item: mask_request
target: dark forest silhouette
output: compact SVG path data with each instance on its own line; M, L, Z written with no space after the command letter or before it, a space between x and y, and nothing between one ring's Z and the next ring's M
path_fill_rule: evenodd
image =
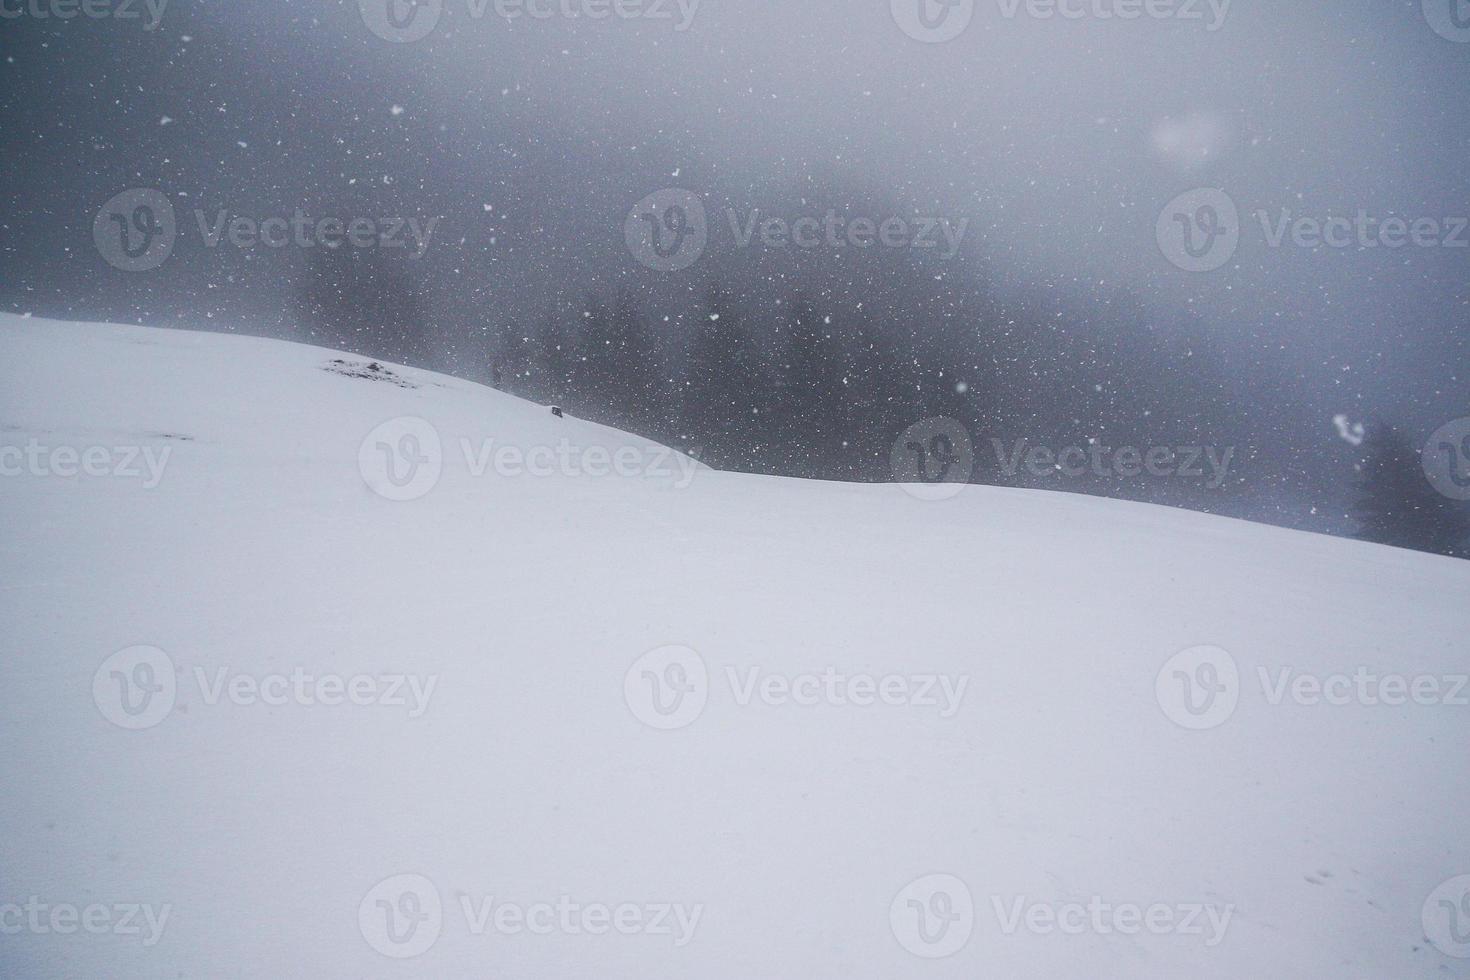
M978 274L962 275L906 255L873 253L859 271L798 255L778 271L707 259L704 277L671 292L634 275L569 300L570 285L531 319L485 312L483 323L447 329L435 318L409 266L346 248L316 252L295 294L304 340L444 370L690 451L717 469L866 483L894 480L890 453L899 434L923 419L948 418L961 424L973 442L974 482L1079 492L1227 513L1231 498L1292 482L1311 464L1297 457L1269 457L1255 404L1287 396L1249 387L1257 374L1231 362L1200 326L1186 315L1161 324L1125 289L1081 300L1047 284L999 299ZM1435 494L1406 439L1379 429L1369 440L1355 516L1366 540L1464 556L1465 506ZM1217 486L1196 478L1091 472L1067 476L1005 466L1022 439L1027 446L1213 447L1232 450L1232 469Z
M1360 467L1360 498L1353 511L1362 525L1357 537L1364 540L1461 557L1470 557L1470 510L1464 502L1453 500L1439 493L1424 476L1419 449L1404 433L1388 425L1380 424L1369 428L1363 444L1364 457Z

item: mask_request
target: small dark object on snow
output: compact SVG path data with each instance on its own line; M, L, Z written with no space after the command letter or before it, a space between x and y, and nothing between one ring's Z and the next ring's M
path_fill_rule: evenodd
M417 384L399 376L379 362L373 361L367 363L353 362L338 358L330 361L323 369L346 377L386 382L408 389L418 388Z
M553 415L559 418L565 417L563 411L560 407L556 406L551 406L551 411Z

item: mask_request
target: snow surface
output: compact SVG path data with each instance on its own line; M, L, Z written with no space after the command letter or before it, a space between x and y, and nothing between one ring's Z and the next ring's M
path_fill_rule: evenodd
M1405 977L1470 975L1427 941L1420 914L1439 883L1470 870L1465 706L1269 704L1255 669L1450 675L1467 671L1470 563L1145 505L1062 494L970 487L951 500L923 500L895 485L847 485L675 469L673 476L472 475L457 442L656 448L643 440L453 378L385 364L410 387L322 370L342 353L240 336L0 317L0 446L169 448L162 480L26 473L0 477L5 783L0 799L0 902L169 906L161 937L40 931L0 935L0 975L20 977ZM739 704L725 668L786 676L837 671L969 678L952 717L929 705ZM423 713L392 705L209 702L196 675L437 675ZM702 906L692 935L472 930L460 904L551 902ZM994 908L1092 901L1231 909L1224 935L1003 930ZM1156 697L1155 677L1174 654L1205 643L1228 650L1241 669L1235 714L1206 731L1176 725ZM377 426L406 415L431 422L445 444L439 484L416 500L392 501L369 488L358 451ZM676 731L646 725L625 695L625 678L644 654L671 644L695 650L710 673L704 712ZM176 667L174 708L153 726L131 731L110 721L92 682L109 656L140 644L162 649ZM935 873L963 880L976 909L969 940L943 959L914 955L900 937L908 883ZM443 902L437 941L411 959L373 948L374 886L398 874L423 875Z

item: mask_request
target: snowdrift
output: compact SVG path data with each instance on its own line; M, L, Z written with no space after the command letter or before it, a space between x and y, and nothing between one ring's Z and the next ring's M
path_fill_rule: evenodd
M830 484L716 473L660 446L456 379L305 346L235 336L0 317L0 622L0 738L9 766L0 804L0 975L20 977L1431 977L1470 971L1470 840L1465 833L1470 563L1139 504L977 486L936 502L894 486Z

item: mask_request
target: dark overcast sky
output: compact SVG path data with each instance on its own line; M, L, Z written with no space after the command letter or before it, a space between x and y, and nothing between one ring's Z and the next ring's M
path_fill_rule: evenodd
M1006 18L1001 0L979 0L964 34L934 45L905 36L886 2L704 0L683 32L671 20L472 18L469 0L448 0L436 30L418 42L392 45L371 31L357 1L232 3L172 0L154 31L141 20L7 18L0 22L0 309L44 315L195 326L292 337L291 284L305 262L299 250L204 249L189 219L167 267L149 275L120 272L98 259L91 222L101 204L129 187L161 188L181 208L257 216L309 212L442 216L421 270L442 316L471 326L487 312L531 315L561 290L581 291L628 276L622 224L631 203L662 186L690 187L714 203L792 212L811 194L970 219L967 261L988 271L1001 291L1053 285L1075 297L1127 288L1159 319L1197 317L1241 372L1242 389L1264 382L1292 389L1296 407L1279 422L1325 453L1335 452L1332 414L1390 419L1421 433L1470 412L1470 248L1271 248L1254 213L1447 219L1470 214L1470 44L1442 38L1429 24L1434 0L1301 4L1234 0L1216 30L1206 3L1201 21ZM1222 189L1240 209L1240 245L1215 272L1186 273L1163 257L1154 229L1162 208L1177 195L1198 187Z

